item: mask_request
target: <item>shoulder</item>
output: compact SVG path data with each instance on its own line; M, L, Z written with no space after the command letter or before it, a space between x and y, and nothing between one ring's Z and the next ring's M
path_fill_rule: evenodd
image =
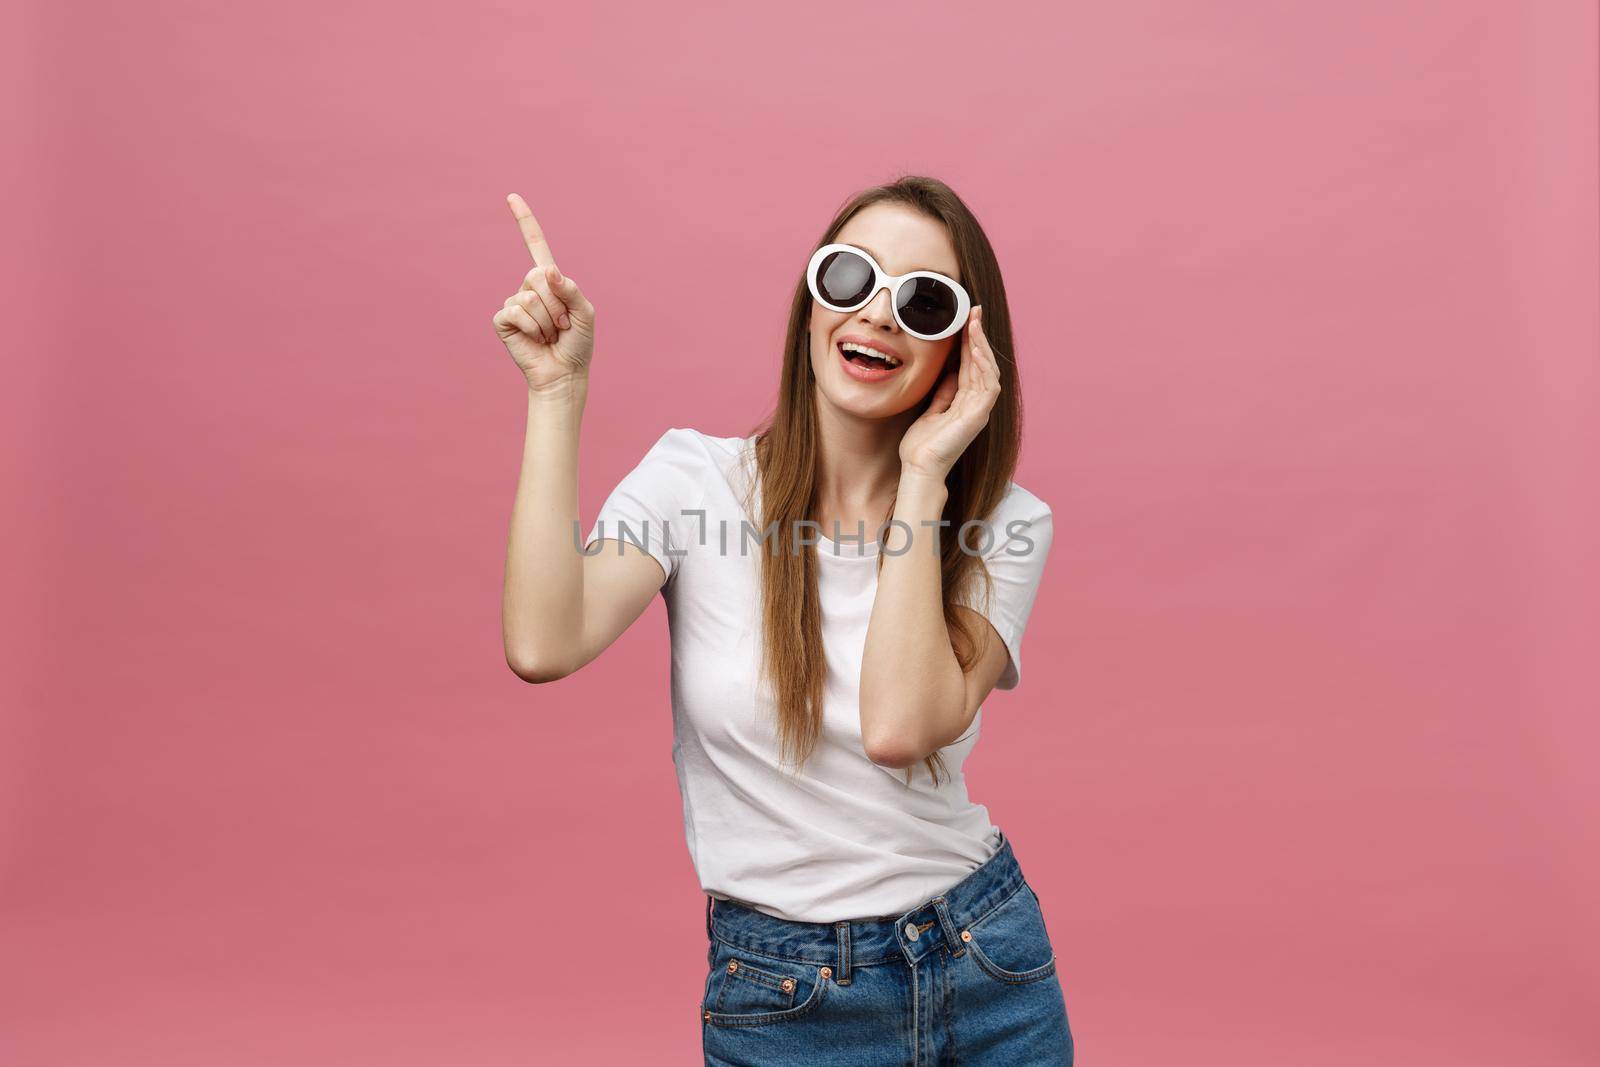
M1035 494L1013 480L1008 483L1007 490L996 508L995 516L1005 519L1043 519L1051 516L1051 508L1047 503Z
M740 438L719 438L691 427L672 427L665 430L652 445L647 453L647 458L682 465L706 467L722 465L733 455Z
M744 439L737 437L718 437L691 427L672 427L665 430L656 441L655 447L703 455L710 457L733 456Z
M709 486L724 483L731 485L740 481L747 465L743 462L749 453L749 438L713 435L691 427L671 427L664 431L650 448L640 465L663 477L675 477L685 482L693 482L702 494Z
M995 507L982 521L988 532L984 538L987 549L984 554L988 561L1015 563L1030 560L1041 566L1053 539L1053 516L1049 503L1014 481L1008 483L1007 490Z
M1013 527L1023 527L1041 524L1048 527L1052 520L1052 511L1048 503L1013 480L1008 483L1007 489L993 511L985 519L999 533L1010 532Z

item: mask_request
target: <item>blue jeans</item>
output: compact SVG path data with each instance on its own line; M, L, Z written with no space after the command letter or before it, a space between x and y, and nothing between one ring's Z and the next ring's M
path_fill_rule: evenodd
M1074 1049L1057 964L1038 898L1025 879L1003 832L998 852L956 885L901 915L818 923L787 921L731 901L707 897L708 973L700 1009L706 1067L828 1067L935 1067L946 1064L1021 1067L1071 1067Z

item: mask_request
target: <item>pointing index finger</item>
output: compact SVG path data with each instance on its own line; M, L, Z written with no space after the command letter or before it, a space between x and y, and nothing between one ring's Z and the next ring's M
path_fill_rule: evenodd
M526 245L536 266L548 266L555 263L553 254L536 219L527 204L519 194L513 193L508 195L507 200L520 228Z

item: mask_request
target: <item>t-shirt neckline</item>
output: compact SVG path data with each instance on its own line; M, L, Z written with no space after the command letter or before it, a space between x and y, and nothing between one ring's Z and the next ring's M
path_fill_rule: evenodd
M826 556L844 559L873 559L879 554L879 541L873 541L863 544L855 540L835 541L819 531L818 535L819 539L815 547L819 556Z

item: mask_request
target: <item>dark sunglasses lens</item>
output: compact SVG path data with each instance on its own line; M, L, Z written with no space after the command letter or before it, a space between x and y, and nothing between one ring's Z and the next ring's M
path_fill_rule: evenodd
M937 334L948 328L955 319L958 304L956 292L948 285L933 278L917 277L902 284L897 297L899 315L907 327L916 332L927 334Z
M852 307L863 302L867 297L874 278L872 267L864 258L851 252L837 251L827 256L819 267L817 274L817 286L824 301L840 307Z

